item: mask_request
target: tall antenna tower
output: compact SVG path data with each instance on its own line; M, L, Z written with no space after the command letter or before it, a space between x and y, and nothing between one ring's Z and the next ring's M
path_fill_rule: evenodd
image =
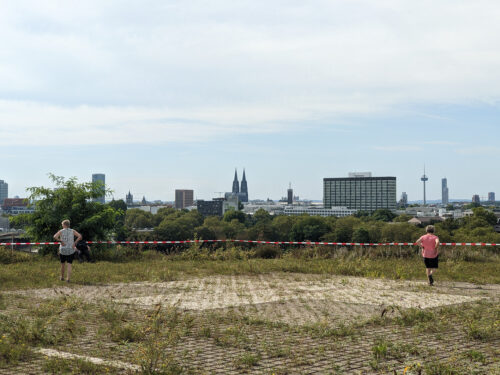
M428 180L428 178L425 173L425 164L424 166L424 173L422 177L421 176L421 180L423 183L423 203L425 207L426 205L426 183Z

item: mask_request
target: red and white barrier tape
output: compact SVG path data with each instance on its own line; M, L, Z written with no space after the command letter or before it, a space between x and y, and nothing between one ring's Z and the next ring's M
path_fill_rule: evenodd
M416 243L404 242L376 243L363 243L341 242L320 242L302 241L298 242L292 241L263 241L241 240L228 239L226 240L194 240L172 241L87 241L88 244L109 244L113 245L122 244L176 244L203 243L216 243L220 242L227 243L241 243L264 244L272 244L279 245L283 244L296 245L315 245L338 246L412 246ZM5 242L0 244L0 246L36 245L59 245L59 242ZM500 243L478 243L441 243L440 246L500 246Z

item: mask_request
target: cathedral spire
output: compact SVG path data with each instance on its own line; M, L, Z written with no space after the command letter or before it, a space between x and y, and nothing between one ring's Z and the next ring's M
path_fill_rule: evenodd
M242 202L248 202L248 189L245 171L245 168L243 171L243 175L241 185L241 196L240 198Z
M235 167L235 173L233 183L232 189L232 193L235 194L239 193L239 183L237 175L237 171Z

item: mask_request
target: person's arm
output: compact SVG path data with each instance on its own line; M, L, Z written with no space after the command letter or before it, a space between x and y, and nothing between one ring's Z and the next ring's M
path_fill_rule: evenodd
M62 246L65 246L65 244L60 238L61 234L61 230L57 232L53 237L56 241L60 242Z
M439 249L440 243L439 238L436 238L436 245L435 249L438 256L439 254Z
M73 235L77 237L75 243L74 241L73 247L76 248L76 244L81 240L82 240L82 238L81 234L80 234L75 230L73 230Z
M422 248L422 237L420 237L416 242L415 244L420 247Z

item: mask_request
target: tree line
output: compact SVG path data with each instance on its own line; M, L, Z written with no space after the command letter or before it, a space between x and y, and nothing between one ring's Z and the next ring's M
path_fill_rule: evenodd
M79 183L74 177L67 180L61 177L49 175L56 186L55 189L40 187L29 188L30 198L35 208L34 213L21 215L12 218L13 226L25 228L29 237L37 241L47 241L59 229L62 219L70 219L73 228L80 232L86 240L177 240L200 239L206 240L227 239L239 239L273 241L317 241L340 242L414 242L423 232L423 228L407 222L411 217L407 215L397 216L389 210L379 210L370 214L361 212L353 216L339 218L303 215L299 216L271 215L263 209L259 210L252 216L237 210L227 211L223 217L202 217L198 211L177 210L173 208L162 208L155 214L138 209L128 209L122 199L103 204L93 200L102 195L102 186L91 183ZM500 234L496 233L493 227L497 221L495 214L481 207L473 208L474 214L470 217L451 219L435 223L436 231L442 242L500 242Z

